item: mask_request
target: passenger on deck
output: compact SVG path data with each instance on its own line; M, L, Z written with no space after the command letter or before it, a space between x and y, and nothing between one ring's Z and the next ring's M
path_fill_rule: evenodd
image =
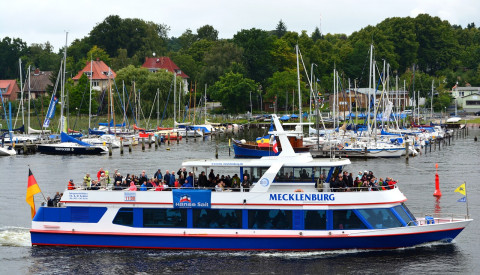
M100 168L100 169L97 173L97 180L100 180L101 174L105 172L104 168Z
M179 178L182 173L183 175L184 180L187 176L187 172L185 167L183 167L179 169L177 173L178 177L179 175Z
M335 184L338 192L339 191L341 192L345 191L346 185L344 180L343 175L344 174L340 173L339 174L336 181L335 180Z
M101 186L100 182L95 180L92 180L91 189L92 190L99 190Z
M142 183L139 189L139 191L147 191L147 187L145 182L143 183Z
M116 181L114 186L113 189L114 190L116 191L123 190L122 186L120 185L121 183L120 181Z
M175 173L174 171L176 170L172 170L172 173L170 175L170 180L168 185L171 187L175 187L175 180L176 182L175 177Z
M137 191L137 188L133 181L130 183L130 186L128 190L131 191Z
M249 187L250 189L251 184L250 180L249 180L247 175L244 175L244 179L242 183L242 186L244 190L244 192L249 192Z
M148 189L152 189L154 186L154 179L152 178L147 182L145 184L147 188Z
M107 177L105 176L105 172L103 172L100 177L99 182L99 183L102 188L106 188L107 184Z
M123 178L119 172L116 172L114 175L114 183L118 182L122 183L123 182Z
M232 178L231 183L232 181L231 187L235 189L241 188L240 187L240 177L239 179L238 174L234 174L234 176Z
M138 182L141 186L144 182L145 184L148 180L148 178L144 169L139 177L139 182Z
M163 179L163 175L162 174L161 169L159 169L155 172L154 177L155 178L159 180Z
M53 200L54 206L58 206L59 201L61 200L61 196L59 192L56 192L56 193Z
M212 168L208 176L208 180L211 182L215 177L214 171Z
M202 171L198 179L198 186L202 188L207 187L208 185L208 180L206 176L204 171Z
M91 174L87 173L83 180L83 184L84 188L87 188L85 189L90 190L91 186L92 178L91 180L90 175Z
M168 185L170 181L170 174L168 169L167 171L166 169L165 174L163 178L164 182Z
M71 180L68 182L68 190L74 190L76 189L74 184L73 179L69 179Z
M223 181L219 181L219 182L215 187L215 191L218 192L223 192L224 190L224 183Z
M194 180L193 173L191 172L189 172L187 178L186 176L185 182L182 186L186 184L187 183L191 185L190 187L193 187L194 185Z
M358 176L357 176L354 182L355 190L358 191L359 191L362 185L362 182Z
M47 207L53 207L54 205L54 204L53 200L49 197L47 197Z

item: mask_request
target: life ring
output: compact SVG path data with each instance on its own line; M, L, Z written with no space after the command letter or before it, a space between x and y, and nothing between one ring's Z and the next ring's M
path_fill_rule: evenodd
M345 147L341 144L338 144L337 147L337 149L341 150Z
M297 189L293 192L304 192L304 190L302 189Z

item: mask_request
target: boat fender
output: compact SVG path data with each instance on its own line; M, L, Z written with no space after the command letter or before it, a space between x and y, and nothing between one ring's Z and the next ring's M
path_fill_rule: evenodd
M304 192L304 190L302 189L297 189L293 192Z

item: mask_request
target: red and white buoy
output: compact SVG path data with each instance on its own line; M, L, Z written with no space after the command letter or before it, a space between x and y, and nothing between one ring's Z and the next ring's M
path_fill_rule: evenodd
M435 180L435 191L433 195L434 196L438 198L442 196L441 191L439 186L439 182L438 167L438 163L435 164L436 169Z

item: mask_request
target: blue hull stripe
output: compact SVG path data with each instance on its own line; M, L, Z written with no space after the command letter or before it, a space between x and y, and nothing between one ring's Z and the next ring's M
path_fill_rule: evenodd
M31 232L32 245L76 246L107 247L147 248L156 249L193 249L216 250L323 250L346 249L383 249L414 246L424 243L439 241L451 242L463 229L454 229L454 230L402 235L377 236L365 237L336 237L332 238L326 237L321 238L301 237L233 237L180 236L125 235L113 235L74 233L57 233Z

